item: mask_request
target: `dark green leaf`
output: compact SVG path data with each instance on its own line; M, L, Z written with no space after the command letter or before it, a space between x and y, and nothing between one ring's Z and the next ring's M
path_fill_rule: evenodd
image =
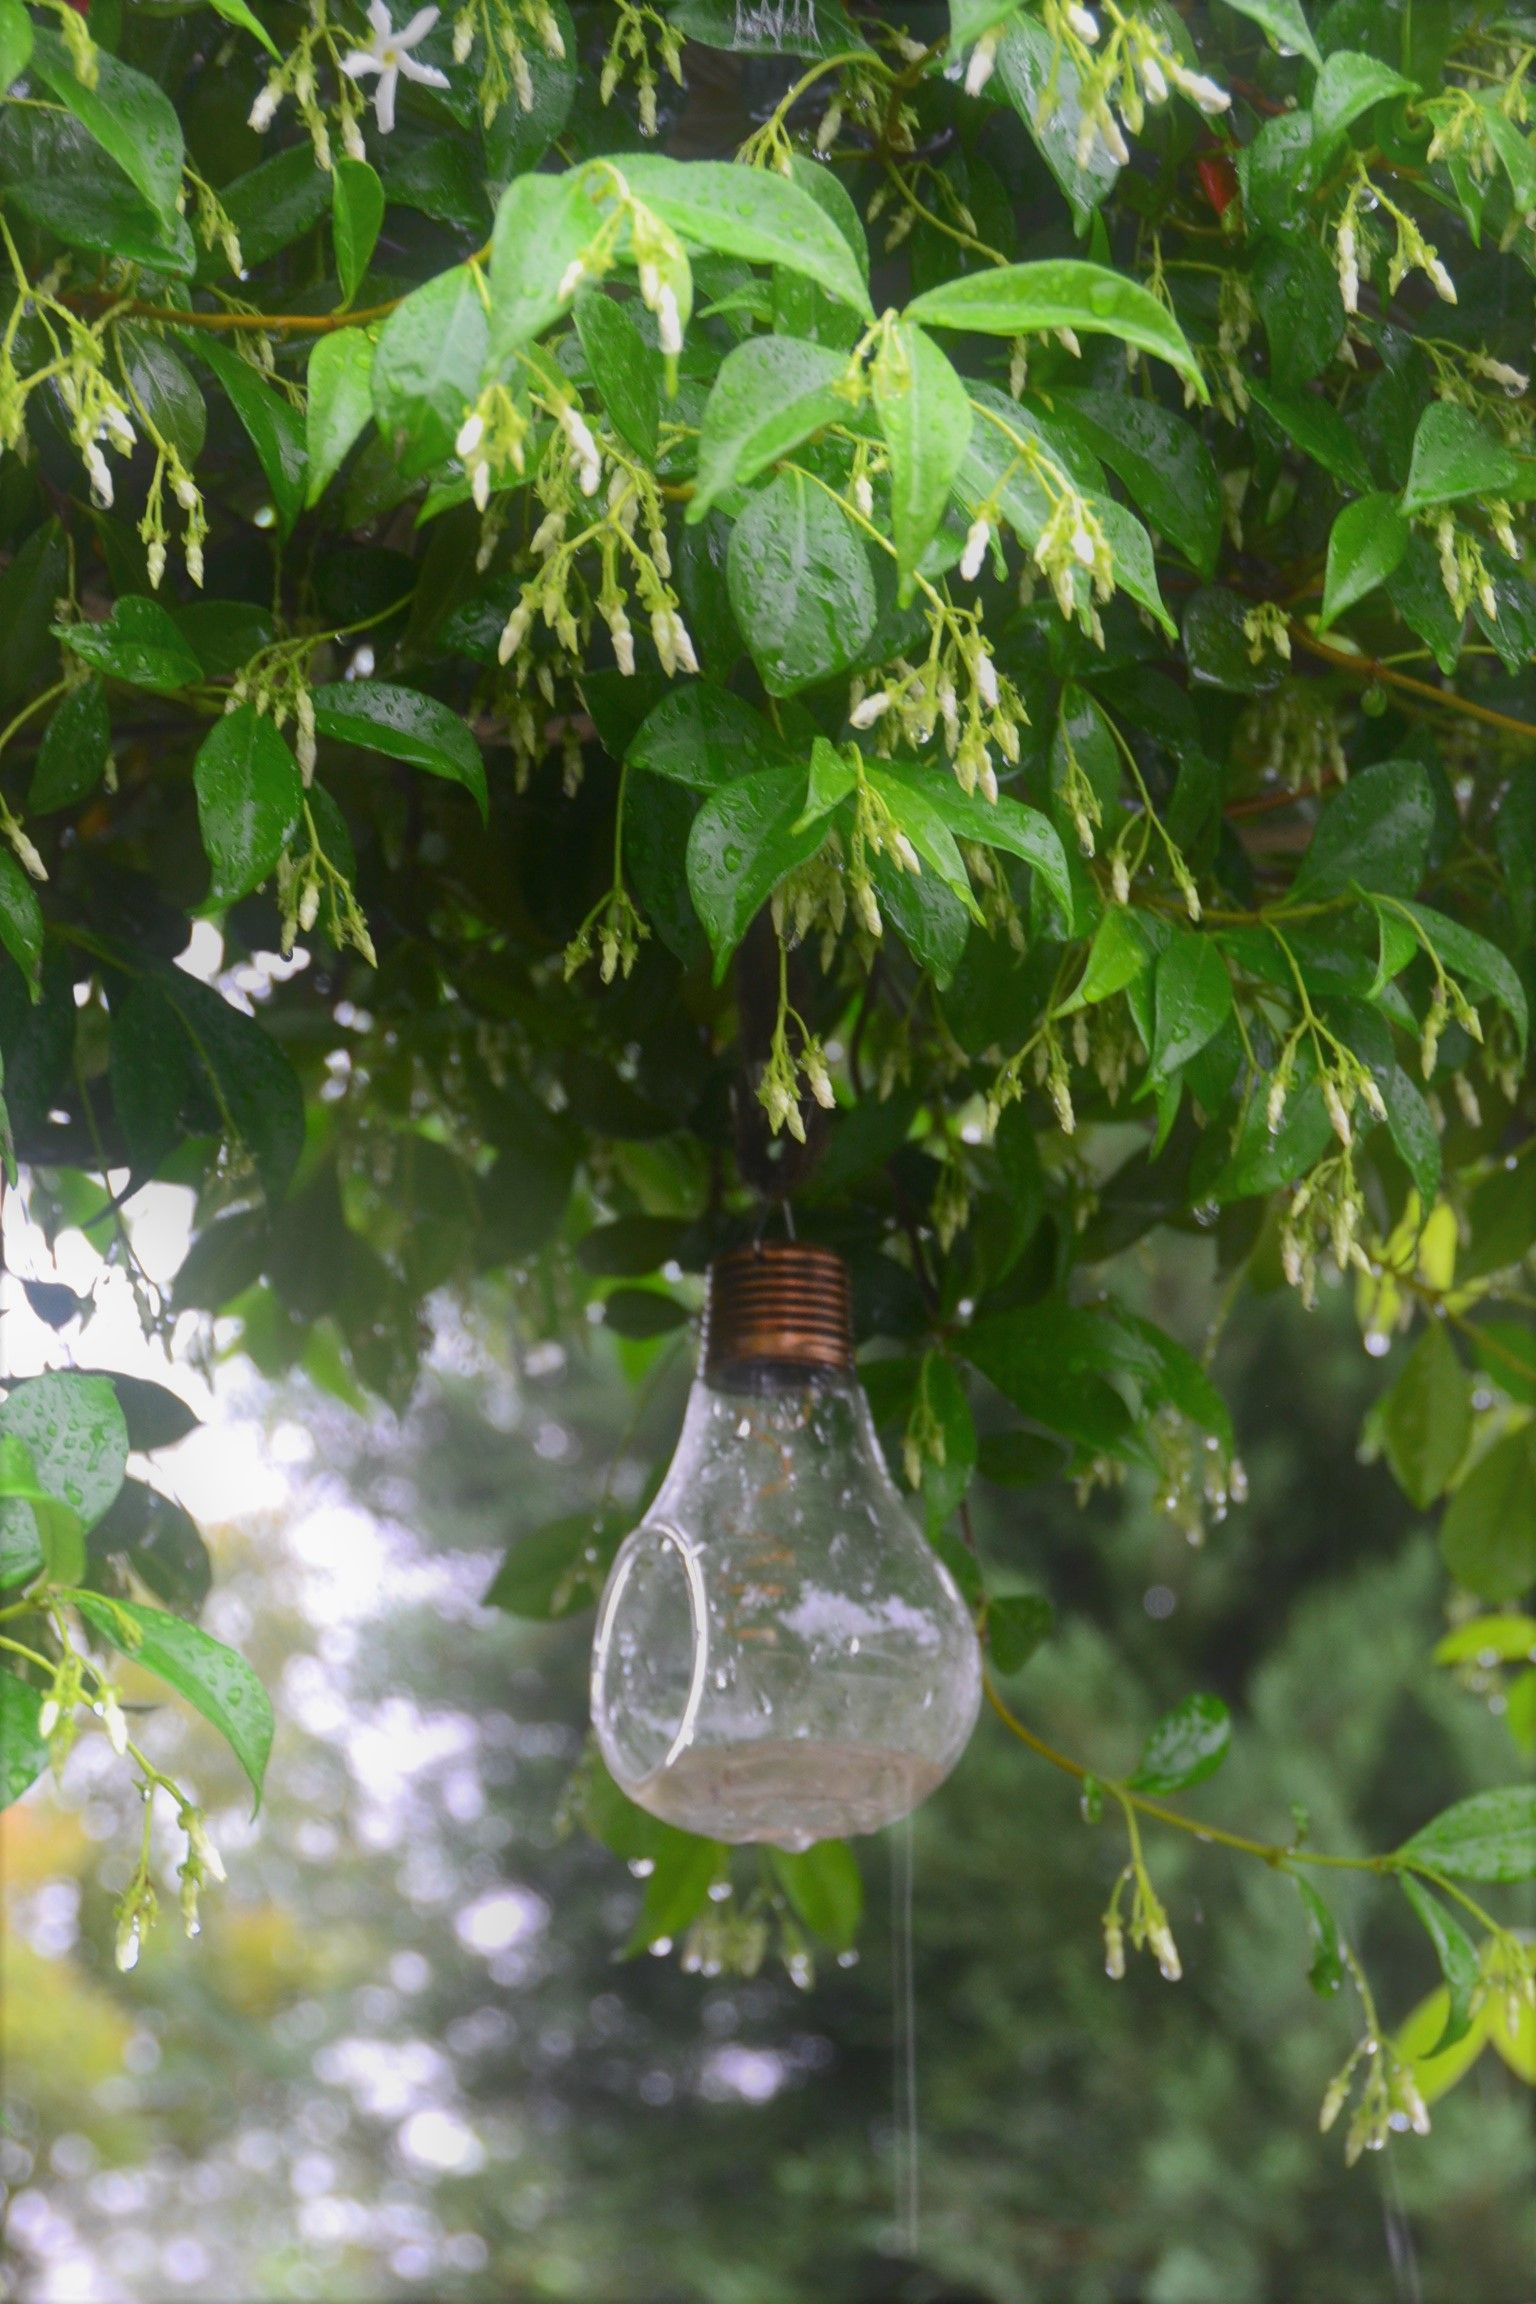
M520 1617L541 1621L556 1621L596 1605L625 1528L614 1515L595 1517L589 1513L575 1513L519 1536L508 1550L481 1603Z
M1389 760L1361 771L1327 803L1293 885L1293 896L1310 903L1342 893L1352 884L1388 895L1408 895L1421 883L1436 809L1427 774L1417 762Z
M630 307L596 290L583 290L576 297L574 314L582 347L609 416L622 439L646 459L655 458L661 409L661 357L646 340ZM696 496L689 518L703 517Z
M1536 1584L1536 1427L1528 1426L1502 1436L1469 1470L1452 1495L1441 1525L1441 1550L1448 1570L1466 1589L1491 1602L1517 1599Z
M306 504L316 504L373 414L372 378L375 347L361 329L346 328L321 337L311 351L307 375L306 428Z
M875 628L878 600L868 549L838 501L804 473L781 472L754 496L732 532L727 573L732 609L765 686L772 695L787 696L848 669L859 657Z
M672 1941L685 1932L706 1905L709 1889L722 1869L725 1853L719 1843L678 1832L657 1846L640 1914L625 1949L630 1956L662 1941Z
M437 700L400 686L371 680L332 683L313 691L318 733L384 754L461 785L473 796L484 818L489 810L484 763L476 739L461 715Z
M303 1091L287 1057L260 1024L226 1002L216 991L174 968L158 979L166 1000L178 1016L200 1072L230 1133L249 1153L269 1202L277 1203L286 1191L304 1141Z
M291 530L304 506L307 481L303 421L291 404L260 376L256 369L226 347L203 336L196 342L196 350L218 379L250 441L267 480L283 533Z
M1388 1461L1398 1483L1415 1506L1424 1511L1443 1493L1466 1453L1472 1430L1470 1386L1443 1322L1430 1321L1380 1408L1380 1427Z
M104 1638L176 1690L224 1737L250 1782L258 1809L274 1731L272 1708L264 1687L252 1668L238 1653L183 1619L154 1608L82 1592L74 1597L80 1613Z
M509 183L498 204L488 274L491 304L488 366L497 373L505 371L517 351L545 331L568 305L577 285L570 272L598 234L604 219L601 182L578 171L559 177L540 174L519 175Z
M433 278L410 295L387 317L378 339L372 371L373 406L382 436L394 444L402 472L417 476L448 457L470 404L476 399L487 350L488 322L475 276L467 265Z
M1212 937L1176 929L1170 942L1156 960L1154 976L1154 1035L1149 1067L1154 1078L1165 1079L1208 1044L1232 1012L1231 980L1220 946Z
M1338 1929L1332 1912L1311 1882L1294 1872L1293 1877L1305 1911L1313 1947L1313 1955L1308 1974L1309 1985L1319 1997L1328 1998L1337 1993L1343 1981L1343 1964Z
M183 279L193 272L197 255L189 228L179 215L163 216L136 192L129 180L78 121L63 113L7 107L0 119L0 176L5 182L7 199L27 218L51 232L69 246Z
M1321 66L1321 56L1299 0L1227 0L1227 5L1258 24L1282 55L1300 54L1316 67Z
M1004 796L992 804L974 794L965 794L950 775L914 763L897 760L881 763L881 777L886 784L899 784L920 797L955 837L992 847L1020 858L1031 867L1069 918L1072 910L1072 888L1066 856L1055 828L1041 812Z
M757 771L720 788L705 803L694 822L687 847L687 875L694 906L714 952L716 981L722 978L726 963L765 901L786 874L814 854L824 838L820 823L796 832L805 793L805 770L788 766Z
M1480 992L1491 996L1504 1008L1514 1022L1522 1050L1527 1042L1529 1025L1528 1008L1524 986L1509 960L1489 940L1435 910L1413 901L1402 900L1400 908L1417 922L1443 964Z
M1054 1612L1048 1600L1036 1593L1002 1594L989 1599L986 1611L986 1632L988 1649L995 1669L1006 1676L1021 1669L1054 1630Z
M1093 449L1122 480L1154 529L1180 550L1204 578L1213 573L1224 525L1219 476L1208 448L1186 419L1133 394L1096 390L1054 396L1083 431Z
M1453 401L1436 399L1424 411L1415 434L1408 480L1400 505L1404 514L1418 513L1430 507L1476 495L1516 497L1536 492L1536 458L1520 456L1484 428L1473 412Z
M1344 333L1345 318L1336 271L1326 252L1313 240L1271 241L1263 245L1253 273L1254 295L1268 338L1272 382L1279 393L1290 399L1323 370L1333 356Z
M1226 1706L1216 1697L1194 1693L1161 1719L1149 1734L1138 1768L1128 1780L1133 1789L1160 1795L1187 1789L1211 1776L1223 1763L1230 1745L1232 1727Z
M102 673L159 693L171 694L201 681L202 666L168 612L147 596L127 595L117 599L106 622L91 624L78 623L54 627L59 638L73 653Z
M631 766L661 776L700 792L709 792L757 769L785 764L784 746L763 716L730 692L702 680L671 688L643 723L627 749L626 758Z
M303 802L303 787L296 758L270 719L245 703L218 721L197 752L194 769L202 843L213 870L208 905L223 908L260 886L269 876L299 823Z
M1322 64L1312 99L1315 139L1319 150L1326 150L1359 116L1387 98L1418 93L1415 83L1376 57L1356 51L1336 50Z
M42 910L32 881L8 847L0 847L0 946L8 952L27 981L34 999L39 995L44 932Z
M1083 87L1073 63L1036 14L1020 10L1006 26L996 54L995 78L1020 118L1066 198L1080 229L1113 189L1121 168L1096 132L1088 135L1086 158L1078 158L1084 142Z
M257 267L313 229L332 204L330 177L319 166L307 138L238 177L221 189L220 198L237 230L246 267Z
M135 418L145 414L157 433L175 449L189 468L202 453L206 432L206 406L195 379L170 345L147 330L125 325L119 335L125 373Z

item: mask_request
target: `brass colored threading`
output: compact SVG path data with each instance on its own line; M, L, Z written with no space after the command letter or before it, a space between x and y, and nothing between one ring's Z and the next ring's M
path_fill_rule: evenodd
M789 1369L847 1371L853 1366L852 1306L848 1268L841 1255L825 1248L798 1242L766 1242L718 1257L710 1266L702 1352L704 1378L719 1380L746 1367L766 1363Z

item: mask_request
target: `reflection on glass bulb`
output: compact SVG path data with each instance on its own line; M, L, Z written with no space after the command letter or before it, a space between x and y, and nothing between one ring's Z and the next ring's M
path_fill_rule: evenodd
M804 1848L825 1837L870 1832L910 1812L947 1776L969 1738L980 1700L980 1658L973 1626L956 1586L906 1510L886 1469L850 1359L846 1267L826 1250L780 1243L721 1259L713 1269L705 1351L673 1462L647 1515L618 1553L600 1608L592 1671L593 1716L606 1764L627 1795L657 1816L709 1837Z

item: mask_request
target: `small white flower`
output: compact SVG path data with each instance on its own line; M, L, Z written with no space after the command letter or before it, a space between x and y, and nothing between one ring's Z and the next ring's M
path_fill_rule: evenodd
M104 1689L95 1707L101 1719L112 1750L120 1757L126 1754L128 1742L127 1722L114 1694Z
M93 499L100 509L110 509L114 499L114 488L111 472L99 448L93 442L86 445L81 453L90 482Z
M471 496L477 510L484 514L487 507L490 493L491 471L489 463L483 460L476 464L471 477Z
M1088 9L1074 1L1066 10L1066 20L1070 27L1087 46L1096 44L1100 35L1100 28L1096 19Z
M61 1708L57 1700L50 1698L41 1707L38 1718L38 1733L45 1740L51 1737L59 1722L61 1715Z
M991 537L990 523L984 518L977 518L968 531L964 550L959 566L959 572L963 581L972 582L978 577L984 563Z
M270 80L259 93L251 107L248 117L248 126L258 134L264 133L270 126L276 114L282 95L280 86Z
M1168 78L1205 114L1219 113L1229 108L1231 103L1230 94L1206 76L1191 72L1170 58L1167 67Z
M977 42L969 60L964 83L966 93L973 97L979 96L994 72L1000 35L995 31L985 35Z
M864 697L849 713L850 724L857 729L866 729L874 725L890 707L893 700L890 692L881 690Z
M355 80L373 74L379 75L374 107L380 133L389 133L394 129L397 90L400 77L428 87L444 88L450 85L446 75L434 67L414 61L410 52L423 40L437 22L440 11L435 5L419 9L402 29L396 33L385 0L371 0L367 12L374 36L367 47L354 50L341 62L342 73Z
M1149 99L1155 105L1160 105L1167 99L1168 85L1162 69L1155 56L1148 54L1141 61L1141 76L1142 84Z
M982 647L977 654L973 669L976 689L984 705L989 709L996 709L999 703L1000 695L996 671L990 654Z
M199 507L200 495L195 483L189 474L180 471L173 479L172 487L176 502L184 512L191 513Z
M617 668L624 677L634 676L636 667L635 650L632 629L622 609L615 612L610 625L612 640Z
M917 851L906 834L898 831L894 841L894 859L899 869L917 876L921 875L921 864Z
M569 404L560 409L559 420L566 435L577 470L578 482L583 494L589 497L596 494L601 484L602 474L601 457L595 440L580 410Z
M154 538L149 543L146 554L146 571L152 591L158 589L164 577L167 559L166 546L161 538Z
M677 296L671 285L663 284L660 288L655 307L658 326L658 342L662 355L675 358L683 350L683 333Z
M123 454L131 454L137 444L137 436L131 423L122 409L108 403L103 412L101 430Z
M484 436L485 422L483 415L477 409L469 412L455 439L455 454L464 461L475 452Z
M677 660L684 671L697 676L700 669L691 636L680 615L673 611L671 618L672 639Z
M557 287L557 298L562 303L573 297L585 277L586 269L584 258L578 255L566 268Z
M227 1876L221 1857L207 1833L201 1816L196 1810L186 1810L182 1817L191 1852L207 1877L223 1883Z
M1341 296L1346 313L1353 314L1358 311L1359 283L1358 260L1356 236L1351 222L1347 221L1341 225L1337 238L1336 257Z
M873 488L867 475L860 472L854 480L852 492L855 506L862 516L867 519L872 516L874 508Z
M1439 296L1445 301L1453 304L1457 302L1457 291L1453 280L1444 264L1437 255L1430 255L1425 267L1426 274Z
M521 646L526 638L532 622L532 613L525 603L520 602L509 616L498 643L498 661L503 665L509 662Z
M301 898L297 916L297 926L301 933L308 934L314 927L319 915L321 892L318 880L311 880L306 884Z

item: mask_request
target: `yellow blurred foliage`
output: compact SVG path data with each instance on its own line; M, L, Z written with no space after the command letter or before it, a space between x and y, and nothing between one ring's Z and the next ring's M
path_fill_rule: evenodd
M1442 1984L1412 2011L1398 2031L1396 2043L1398 2051L1411 2065L1424 2102L1431 2103L1454 2088L1491 2042L1505 2062L1526 2083L1536 2088L1536 2012L1528 2002L1522 2005L1517 2026L1512 2031L1507 2022L1504 1994L1494 1992L1477 2011L1464 2038L1438 2055L1430 2053L1443 2031L1449 2007L1449 1993Z

